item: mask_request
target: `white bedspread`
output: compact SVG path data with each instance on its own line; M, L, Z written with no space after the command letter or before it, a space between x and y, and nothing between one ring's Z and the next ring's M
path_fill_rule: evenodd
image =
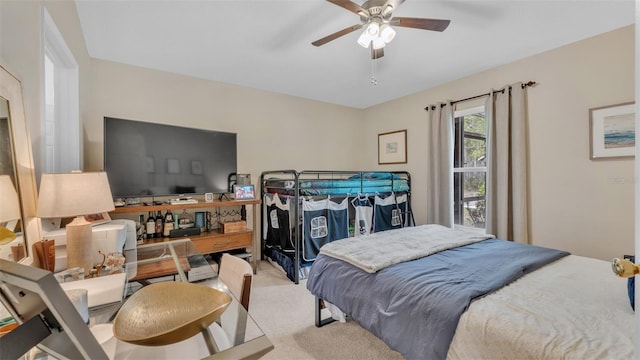
M474 301L461 318L448 354L448 359L634 359L634 314L629 304L626 289L626 279L618 278L612 273L609 262L571 255L544 267L481 299Z
M358 237L335 241L327 244L321 248L320 253L342 260L370 273L374 273L387 267L395 264L420 258L442 251L488 239L494 236L429 224L375 233L364 237Z

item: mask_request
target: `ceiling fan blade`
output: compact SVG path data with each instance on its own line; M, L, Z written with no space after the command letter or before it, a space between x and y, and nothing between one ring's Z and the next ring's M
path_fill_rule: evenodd
M358 24L346 28L331 34L327 36L312 42L312 45L316 46L320 46L325 44L340 37L350 33L363 27L363 25L362 24Z
M390 24L394 26L414 28L428 30L438 31L442 32L447 28L450 23L450 20L434 19L419 18L399 17L395 17L390 20Z
M350 11L360 16L368 17L368 12L363 8L359 5L349 0L326 0L334 4Z
M384 56L384 48L377 49L373 49L373 46L371 46L371 57L373 60L378 59Z

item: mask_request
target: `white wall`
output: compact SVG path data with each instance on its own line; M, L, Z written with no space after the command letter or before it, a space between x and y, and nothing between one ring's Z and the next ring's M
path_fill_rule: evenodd
M86 82L89 78L89 57L86 49L74 3L70 1L48 1L31 0L27 1L0 1L0 63L22 82L24 106L24 112L30 137L35 167L35 175L39 181L42 164L41 141L41 120L43 112L43 55L42 20L43 6L47 9L67 43L79 66L80 88L80 112L84 110L86 102ZM28 237L27 251L31 254L31 244L41 239Z
M43 115L43 63L42 12L45 7L58 27L79 66L80 110L81 115L85 110L88 102L86 89L90 68L90 60L80 28L80 24L74 2L70 1L42 0L29 0L27 1L0 1L0 62L22 82L25 104L25 114L28 121L36 170L36 174L38 178L42 167L42 143L41 119Z
M89 110L84 118L86 137L85 168L92 170L102 169L103 159L103 117L106 116L238 133L238 173L252 173L252 181L257 184L261 172L267 170L296 169L321 170L361 168L360 133L364 113L360 110L231 85L146 69L100 60L93 60Z
M633 159L593 161L589 159L589 108L634 101L634 25L550 51L371 108L366 110L368 141L362 144L368 157L367 162L369 168L406 168L411 172L414 180L413 206L417 223L424 223L427 207L420 205L428 201L423 186L427 172L422 161L428 148L422 138L425 132L427 114L423 109L426 105L441 101L461 99L481 94L517 81L536 81L539 85L528 89L530 164L530 205L531 237L534 244L568 250L575 254L609 260L613 257L633 253L634 225L633 188L634 170ZM377 166L375 137L377 133L408 128L408 164L404 166L385 167Z

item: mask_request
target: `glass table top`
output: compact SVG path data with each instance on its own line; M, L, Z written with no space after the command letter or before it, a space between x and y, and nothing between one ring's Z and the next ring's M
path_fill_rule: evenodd
M230 291L204 257L189 239L180 239L145 244L125 253L127 280L126 290L128 295L152 283L162 281L183 281L213 288L231 295L232 300L219 319L209 328L220 352L215 354L210 358L235 354L255 352L256 358L269 351L273 347L260 328ZM152 347L135 345L117 340L115 348L115 358L137 358L144 357L169 358L178 356L184 358L204 358L210 356L204 336L197 335L191 338L176 344Z
M234 359L241 358L256 359L273 349L273 345L240 303L229 290L203 256L189 239L180 239L139 245L136 249L125 251L126 263L124 269L125 277L122 301L118 301L91 307L91 293L89 293L89 328L109 359L172 358L181 358ZM201 334L197 334L188 339L168 345L158 346L149 346L137 345L119 340L113 336L113 320L120 309L132 295L144 287L162 281L187 282L216 289L231 295L231 301L220 317L216 320ZM38 344L38 348L28 352L26 358L55 358L41 351L47 348ZM78 333L82 331L76 322L74 329L69 329L70 338L79 337ZM108 275L89 280L89 282L115 280L116 276ZM116 274L121 280L123 274ZM40 294L44 299L50 296ZM69 323L73 324L75 320L71 319Z

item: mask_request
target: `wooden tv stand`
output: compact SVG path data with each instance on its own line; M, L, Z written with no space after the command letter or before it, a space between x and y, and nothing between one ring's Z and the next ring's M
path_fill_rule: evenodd
M194 204L181 204L175 205L167 204L142 206L131 206L119 207L110 213L112 218L116 218L118 214L133 213L142 214L162 212L169 210L175 213L182 210L189 209L201 209L227 207L248 205L252 206L253 228L248 228L244 231L229 233L222 233L216 229L196 235L188 236L201 254L207 254L227 251L244 248L250 248L252 252L251 263L255 274L257 270L258 251L257 246L260 242L257 238L259 232L254 230L257 218L257 207L261 203L260 199L252 199L250 200L216 200L212 202L207 202L201 201ZM176 240L182 238L154 238L150 239L146 239L144 243L149 243Z

